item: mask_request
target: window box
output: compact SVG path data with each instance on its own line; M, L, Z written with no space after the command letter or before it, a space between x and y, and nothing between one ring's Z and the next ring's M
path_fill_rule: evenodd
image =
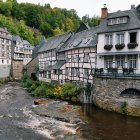
M116 44L115 47L117 50L120 50L124 48L125 46L125 44Z
M130 43L127 45L129 49L132 49L138 46L138 44L136 43Z
M111 50L113 46L114 45L105 45L104 48L106 50Z

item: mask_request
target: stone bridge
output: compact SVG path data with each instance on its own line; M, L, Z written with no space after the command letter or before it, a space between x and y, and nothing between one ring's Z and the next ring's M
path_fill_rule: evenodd
M127 105L126 109L125 107L127 114L129 114L135 116L140 116L140 79L136 78L124 77L115 78L117 77L94 77L93 83L94 88L93 89L93 96L92 98L94 103L101 108L112 111L121 112L121 108L125 102ZM124 95L126 96L121 96ZM127 95L128 93L128 97Z

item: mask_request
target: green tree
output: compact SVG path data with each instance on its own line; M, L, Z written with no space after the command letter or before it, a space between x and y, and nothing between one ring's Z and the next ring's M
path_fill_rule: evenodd
M58 26L57 28L53 30L53 33L56 37L56 35L60 35L64 33L64 31L60 30Z

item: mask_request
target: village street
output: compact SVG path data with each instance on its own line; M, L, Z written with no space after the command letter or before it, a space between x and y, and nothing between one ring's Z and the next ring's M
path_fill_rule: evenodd
M76 137L75 132L76 134L76 124L63 121L63 120L60 121L51 117L52 113L47 118L48 114L43 116L43 114L38 112L38 111L42 111L41 109L37 109L37 107L34 103L35 98L30 96L30 95L16 83L11 83L4 85L0 86L0 140L39 140L60 139L69 139L68 137L72 138L70 139L75 139ZM54 101L54 104L58 103L57 105L58 107L59 102L60 101ZM53 104L53 102L50 103ZM50 110L52 110L51 107Z

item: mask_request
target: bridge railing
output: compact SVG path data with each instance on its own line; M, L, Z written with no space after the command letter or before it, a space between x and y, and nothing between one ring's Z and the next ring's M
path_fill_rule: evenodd
M138 73L137 74L136 69L132 68L124 68L120 69L116 68L106 68L108 69L100 68L96 68L92 71L94 71L94 75L97 76L108 76L123 77L136 77L136 76L140 77L140 73Z

